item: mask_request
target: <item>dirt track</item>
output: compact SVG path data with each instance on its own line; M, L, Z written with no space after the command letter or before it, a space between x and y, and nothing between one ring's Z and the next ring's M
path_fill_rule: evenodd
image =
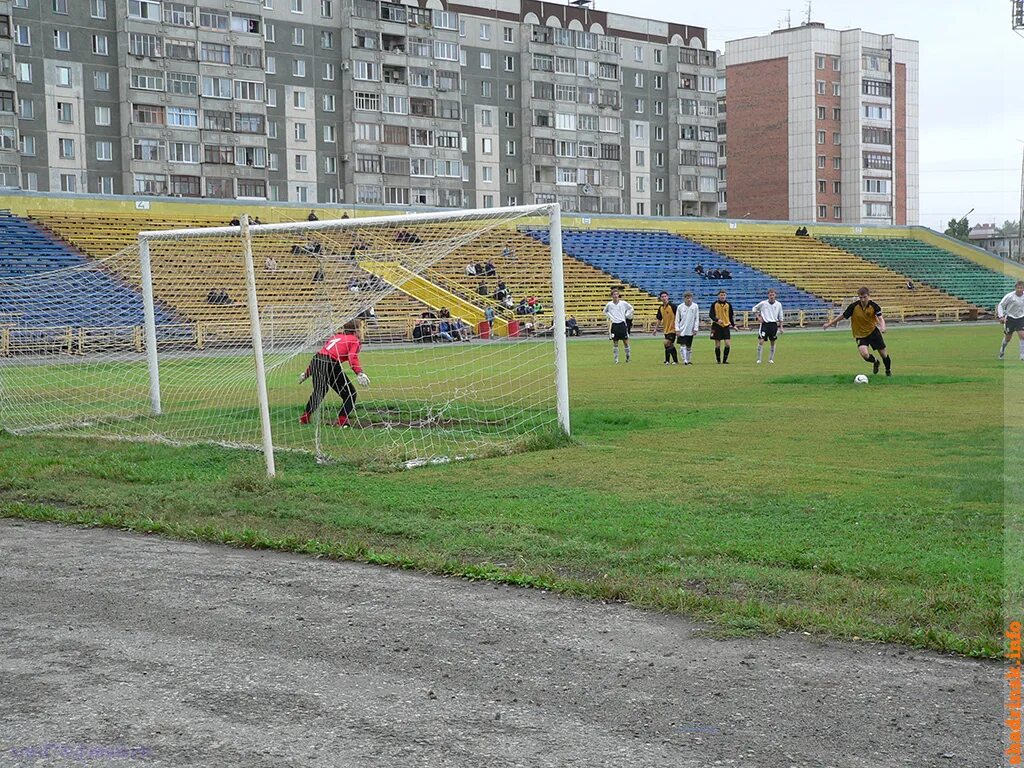
M111 531L0 520L0 766L40 765L282 767L288 766L573 767L860 766L998 766L1001 748L1002 666L880 645L823 642L802 635L725 641L708 638L697 622L539 592L306 557L184 543Z

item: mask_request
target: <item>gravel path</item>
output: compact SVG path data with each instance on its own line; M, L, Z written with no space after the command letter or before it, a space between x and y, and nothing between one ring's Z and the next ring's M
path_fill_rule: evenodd
M65 765L280 768L333 766L526 767L859 767L999 766L1003 690L1001 665L882 645L822 641L803 635L733 640L712 640L699 622L541 592L272 552L255 552L106 530L0 520L0 766Z

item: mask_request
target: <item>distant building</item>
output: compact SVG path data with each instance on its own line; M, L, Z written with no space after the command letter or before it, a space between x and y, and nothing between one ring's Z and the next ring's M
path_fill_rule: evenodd
M1017 260L1021 260L1020 240L1017 233L1006 235L1001 235L995 223L979 224L971 228L968 236L971 244L984 249L989 252L1002 257Z
M723 175L728 174L728 211L729 217L838 223L918 224L919 215L918 162L918 42L859 30L832 30L817 22L726 43L725 66L728 137L728 155Z

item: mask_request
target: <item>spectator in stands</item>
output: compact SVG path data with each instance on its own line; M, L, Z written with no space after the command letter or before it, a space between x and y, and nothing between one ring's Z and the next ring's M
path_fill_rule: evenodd
M699 263L694 269L694 271L697 275L704 276L705 272L703 265Z
M311 210L307 216L307 220L311 222L313 221L317 221L319 220L314 210Z
M909 291L913 291L916 289L912 279L908 279L906 285L907 290Z
M454 336L459 341L466 342L470 340L471 332L469 327L461 318L457 318L454 322L453 326Z
M325 274L322 265L319 265L312 278L312 282L315 283L323 282L325 278Z
M361 287L359 280L354 277L350 281L348 285L348 289L352 292L359 292Z
M455 340L452 334L452 328L450 323L446 319L441 321L438 327L438 334L443 341L452 342Z
M438 316L441 318L451 318L450 310L446 307L442 307L439 311Z
M218 289L211 288L207 296L206 300L208 304L215 305L219 303L218 299L219 295Z
M721 279L732 279L731 271L727 269L720 270L720 275Z
M476 290L479 295L484 296L488 296L490 292L488 287L485 282L481 281L478 286Z
M482 277L485 273L485 266L481 263L478 262L474 264L475 274Z
M800 226L796 231L796 236L805 237L810 235L806 226Z
M526 315L530 314L530 308L525 298L519 301L521 302L515 307L515 315Z
M277 271L278 267L276 260L273 256L267 256L265 260L265 271L269 272L273 272Z
M235 216L229 222L229 226L235 227L240 226L240 221L239 217Z
M533 314L541 314L544 310L542 303L537 299L533 307Z
M257 225L262 225L262 222L258 216L252 220L252 224Z
M487 306L484 311L484 321L486 325L488 332L492 331L495 318L495 312L492 306Z
M414 244L422 243L422 239L416 234L406 230L402 230L397 233L395 240L396 242Z
M496 290L494 296L495 300L502 303L510 294L504 282L505 281L498 281Z
M514 306L514 301L512 295L508 294L501 303L504 308L508 310L512 310Z
M207 303L214 305L230 305L234 303L225 289L221 288L222 289L211 289L207 297Z
M468 263L465 268L465 276L473 276L477 275L475 263Z
M341 219L345 220L350 218L348 213L346 211L341 217Z
M535 296L532 295L527 297L527 303L530 309L531 314L536 312L537 300Z
M483 272L484 276L496 276L496 269L493 261L488 260L485 265Z
M567 336L580 336L581 332L576 319L573 314L566 319L566 330Z
M502 258L509 260L515 260L515 254L513 249L509 243L506 243L502 251Z
M414 342L423 343L428 343L433 341L433 326L427 319L420 319L415 324L412 335Z
M708 277L712 279L719 279L721 275L720 271L716 269L712 269L708 274Z

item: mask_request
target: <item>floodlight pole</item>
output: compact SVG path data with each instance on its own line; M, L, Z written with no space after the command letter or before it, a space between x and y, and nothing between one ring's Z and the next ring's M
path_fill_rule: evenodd
M270 418L262 335L258 303L252 248L252 241L248 215L243 213L240 219L241 238L246 279L247 299L256 369L257 389L262 431L262 443L268 477L272 477L276 474Z
M561 227L560 206L556 204L550 209L549 241L551 257L553 323L552 332L555 348L555 367L558 423L563 432L568 436L570 432L567 346L564 287L562 236Z
M158 416L162 413L155 316L155 307L152 278L151 258L149 240L140 233L139 240L139 255L143 297L145 340L150 384L150 398L153 415Z

